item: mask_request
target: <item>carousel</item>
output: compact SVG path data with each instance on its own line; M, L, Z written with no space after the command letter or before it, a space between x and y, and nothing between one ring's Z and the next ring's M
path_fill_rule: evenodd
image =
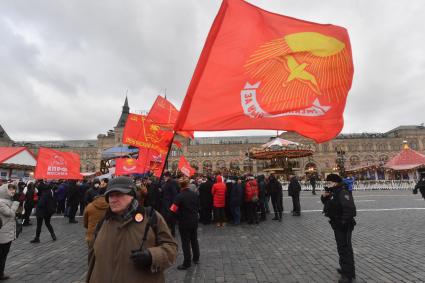
M282 176L287 177L291 174L295 173L296 168L298 168L298 163L296 159L305 157L312 156L314 152L309 146L300 144L300 143L290 141L277 137L269 142L258 147L252 148L249 151L249 158L253 159L262 160L268 160L268 166L262 171Z

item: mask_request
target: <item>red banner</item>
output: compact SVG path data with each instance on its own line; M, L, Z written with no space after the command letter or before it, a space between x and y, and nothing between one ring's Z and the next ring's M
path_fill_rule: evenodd
M63 152L47 148L40 148L38 154L37 158L37 162L34 175L34 178L39 179L71 179L75 180L84 179L80 173L80 155L75 153L69 152Z
M150 170L151 171L152 171L155 176L160 177L163 168L165 164L165 160L166 154L162 154L154 150L142 148L140 148L139 151L139 162L144 166L145 170L145 172Z
M236 0L224 0L212 26L186 95L175 127L175 131L214 131L248 129L268 129L294 131L306 137L322 142L334 138L343 128L343 113L348 93L352 83L353 69L350 40L345 28L328 24L318 24L280 15L263 10L244 1Z
M165 128L173 129L178 117L179 112L173 104L166 99L160 96L158 96L155 101L151 108L147 117L151 120ZM186 132L182 132L177 132L177 134L189 138L194 139L194 131Z
M137 159L127 158L119 158L115 159L115 167L116 165L115 174L116 176L127 175L129 175L137 173L141 174L145 172L145 168L142 163L140 163Z
M173 131L165 131L161 129L159 125L154 123L153 121L146 118L146 116L134 114L129 114L124 130L123 135L123 143L141 148L152 149L160 153L165 154L167 153L173 136Z
M178 164L178 168L182 173L188 177L189 177L196 173L196 171L195 169L191 167L190 163L186 160L184 156L181 156L181 157Z

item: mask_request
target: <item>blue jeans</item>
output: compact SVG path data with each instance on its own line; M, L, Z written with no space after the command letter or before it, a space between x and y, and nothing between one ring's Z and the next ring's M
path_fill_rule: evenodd
M232 215L234 222L234 224L238 225L239 223L240 225L241 214L240 210L240 206L236 206L238 207L232 207L231 210Z

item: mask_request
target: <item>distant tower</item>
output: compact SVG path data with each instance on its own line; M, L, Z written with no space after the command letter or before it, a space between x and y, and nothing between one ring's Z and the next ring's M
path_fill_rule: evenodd
M116 126L116 128L123 128L125 125L127 118L129 114L130 109L128 105L128 99L126 95L125 102L122 108L122 112L118 122Z

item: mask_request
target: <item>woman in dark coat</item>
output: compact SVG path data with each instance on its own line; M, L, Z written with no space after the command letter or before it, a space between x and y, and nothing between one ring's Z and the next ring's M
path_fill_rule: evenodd
M34 239L29 243L40 243L40 237L42 225L44 220L46 226L50 233L53 240L55 241L57 239L50 221L52 215L56 210L56 201L54 198L54 194L52 190L42 181L38 184L38 193L39 199L36 210L37 225L36 230L36 235Z
M35 187L33 182L29 182L26 189L25 196L24 211L25 211L24 215L24 219L23 226L27 226L31 225L30 218L31 212L35 205L34 196L36 192L35 191Z

